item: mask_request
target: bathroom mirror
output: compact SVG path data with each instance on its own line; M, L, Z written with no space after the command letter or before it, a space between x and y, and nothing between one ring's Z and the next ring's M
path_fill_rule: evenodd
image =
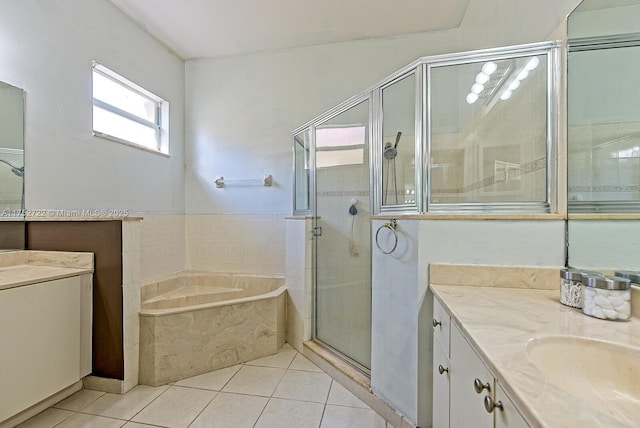
M22 89L0 82L0 249L15 249L24 247L24 160L24 93Z
M640 82L640 0L584 0L568 17L567 87L568 91L567 120L568 170L568 265L576 267L602 269L619 269L640 270L640 247L636 238L640 229L640 106L637 101L638 86Z

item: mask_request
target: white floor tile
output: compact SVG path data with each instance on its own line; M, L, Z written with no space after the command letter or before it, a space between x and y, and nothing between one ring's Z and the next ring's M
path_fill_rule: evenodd
M290 400L271 398L255 426L255 428L281 428L285 427L306 428L318 428L321 420L324 406L323 404Z
M127 422L124 420L114 419L105 417L80 413L76 413L71 417L67 419L59 425L56 425L56 428L120 428Z
M331 388L327 402L329 404L351 407L364 408L369 409L369 406L368 406L353 394L344 387L334 380L332 383Z
M321 428L386 428L386 421L372 410L358 408L338 406L331 405L327 405L325 409L322 421Z
M317 372L322 372L322 370L301 354L298 353L294 359L288 369Z
M221 392L216 397L197 418L189 428L252 428L265 407L269 399L265 397L226 393Z
M273 394L274 397L321 403L325 403L327 399L332 379L327 375L323 373L318 373L288 370Z
M284 368L288 368L297 353L294 349L286 348L283 347L278 353L274 355L261 358L245 363L247 365L262 366L269 367Z
M85 413L128 420L132 418L146 406L161 394L167 390L169 386L153 387L138 385L127 393L122 395L106 393L102 396L81 410Z
M215 397L217 393L213 391L175 386L172 386L134 417L131 421L173 428L186 428Z
M74 413L70 411L58 409L50 408L17 426L20 428L51 428L68 418L72 416Z
M54 408L56 408L73 411L78 411L90 404L106 393L98 391L83 389L63 400L54 405Z
M228 367L179 381L174 384L177 386L182 386L205 389L220 391L226 384L237 372L243 366L239 365Z
M160 387L137 386L126 394L120 395L88 390L82 390L62 401L18 427L22 428L145 428L156 427L179 428L305 428L390 428L388 424L362 401L323 372L289 345L285 345L276 355L182 380L174 384Z
M285 369L253 366L243 366L227 384L223 389L224 392L228 392L255 395L270 397L286 371Z

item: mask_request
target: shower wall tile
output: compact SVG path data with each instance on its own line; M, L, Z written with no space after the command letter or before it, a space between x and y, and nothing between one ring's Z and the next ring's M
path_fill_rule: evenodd
M186 269L185 254L185 215L144 215L140 228L141 254L141 276L143 281L149 279L182 271Z
M231 272L285 275L285 236L284 215L275 215L186 215L185 225L186 247L186 267L191 270L202 270L216 272Z
M310 322L311 318L311 307L310 303L311 291L311 248L312 243L311 232L313 225L313 219L299 217L301 218L289 218L285 219L286 265L286 284L288 291L288 342L295 348L301 351L303 342L311 338Z

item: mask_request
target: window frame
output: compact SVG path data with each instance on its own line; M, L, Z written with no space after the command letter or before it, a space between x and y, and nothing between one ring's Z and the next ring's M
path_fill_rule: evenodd
M169 103L162 98L131 81L100 63L92 61L92 126L93 136L109 140L154 153L166 156L170 156L169 149L168 127L169 123ZM119 107L104 101L95 98L94 93L94 79L95 73L117 84L123 88L144 98L152 102L155 106L154 113L155 121L152 122L142 117L127 111ZM96 107L125 119L153 130L155 137L155 147L150 147L130 139L115 136L103 131L97 131L95 128L95 116L94 112Z

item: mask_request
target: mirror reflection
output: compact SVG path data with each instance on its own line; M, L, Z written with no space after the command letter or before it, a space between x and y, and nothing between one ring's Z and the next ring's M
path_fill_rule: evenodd
M640 232L640 116L640 109L636 95L640 77L640 0L584 0L568 17L569 50L567 59L568 115L568 262L570 266L600 270L640 270L640 246L636 238Z
M24 165L24 121L23 117L24 109L24 96L22 90L0 81L0 209L4 218L21 217L24 206L23 187Z
M637 0L616 2L597 0L585 0L570 16L568 21L569 49L567 61L568 75L568 195L570 212L607 212L640 211L640 109L637 105L637 88L640 83L640 37L637 33L640 29L640 5Z

